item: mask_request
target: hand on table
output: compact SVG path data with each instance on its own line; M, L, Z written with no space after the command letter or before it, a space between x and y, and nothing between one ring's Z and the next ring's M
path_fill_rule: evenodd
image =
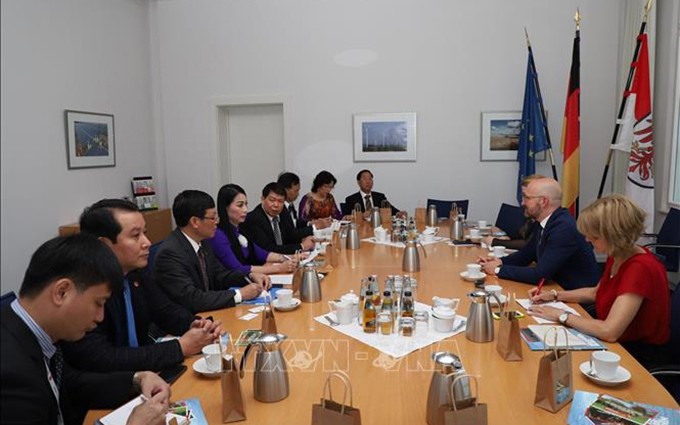
M482 266L482 271L488 275L495 275L495 271L496 267L502 266L502 260L494 257L488 257L490 256L482 257L480 256L476 262Z
M553 307L538 304L532 306L527 310L530 315L539 317L555 322L559 322L559 316L564 313L564 310Z
M250 273L249 276L250 280L254 283L256 283L260 285L262 291L262 289L267 290L271 287L271 279L268 275L261 273Z
M528 292L529 298L532 303L539 304L545 302L554 301L555 295L551 292L543 290L537 295L539 288L537 287L532 287Z
M166 421L166 415L168 408L168 399L161 393L159 393L154 396L146 400L141 404L135 407L132 411L125 425L165 425Z
M221 330L221 322L219 321L214 322L206 319L198 319L198 320L193 321L189 330L179 338L179 341L184 357L200 353L203 347L212 343L220 336Z
M167 404L169 401L171 394L170 386L160 376L153 372L147 371L135 372L134 381L136 385L140 390L141 394L148 399L154 398L156 396Z

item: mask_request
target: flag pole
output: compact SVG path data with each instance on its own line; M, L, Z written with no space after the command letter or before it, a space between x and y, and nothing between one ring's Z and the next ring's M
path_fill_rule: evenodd
M536 77L535 79L535 83L537 91L537 95L539 102L541 114L543 122L544 131L546 135L546 141L548 146L548 150L550 161L552 167L553 179L558 180L556 167L553 154L549 131L548 129L546 116L544 107L536 68L533 57L533 53L529 38L527 29L524 27L527 46L528 50L530 54L530 64L532 72Z
M644 12L643 18L636 42L633 59L630 66L626 84L622 97L613 134L611 141L606 163L604 168L602 177L599 188L597 199L601 199L613 155L613 149L610 147L615 144L617 139L626 102L626 96L630 89L638 58L641 44L641 37L645 32L649 11L651 10L652 0L648 0Z

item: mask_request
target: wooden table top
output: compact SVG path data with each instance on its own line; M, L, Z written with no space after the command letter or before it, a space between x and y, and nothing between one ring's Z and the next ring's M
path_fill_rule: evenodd
M304 303L293 311L275 313L278 331L289 337L281 346L288 364L290 396L277 403L260 403L253 398L253 359L248 359L247 371L241 385L246 406L247 424L283 423L298 424L311 422L311 405L320 401L325 377L336 368L348 372L353 386L355 407L361 409L362 423L366 425L389 423L425 424L428 389L433 369L432 352L450 351L459 355L467 372L478 377L480 402L488 403L489 424L566 424L569 406L554 414L533 406L540 352L533 352L522 342L523 360L518 362L506 362L497 354L495 342L477 343L467 340L464 332L395 360L364 344L312 319L329 311L327 301L337 298L351 289L358 293L361 278L377 273L381 287L388 274L405 274L400 267L404 249L362 242L359 250L341 250L340 264L321 281L323 301L314 304ZM470 303L466 295L474 288L473 284L462 279L458 274L483 251L478 247L451 246L444 242L426 246L427 258L420 255L421 271L410 274L418 280L417 297L420 302L430 304L433 296L461 299L458 314L465 316ZM608 349L621 355L621 364L632 373L632 379L625 384L607 388L596 385L580 373L578 366L589 358L591 351L574 351L572 359L574 389L593 392L605 392L621 398L652 404L678 407L671 396L620 344L606 344ZM221 423L221 380L202 376L192 370L192 364L201 357L194 356L185 360L189 370L172 385L173 399L199 398L209 423ZM242 330L260 328L261 316L249 321L237 320L254 306L241 305L234 308L220 310L209 313L223 322L223 328L236 338ZM487 276L487 284L500 284L506 292L515 292L518 298L526 298L529 285ZM89 425L107 412L91 410L84 423ZM520 321L521 328L535 322L528 316ZM368 236L368 225L362 225L361 233ZM577 304L575 307L582 314L587 314ZM241 360L242 347L235 358ZM545 285L546 291L557 286ZM448 231L442 226L442 235Z

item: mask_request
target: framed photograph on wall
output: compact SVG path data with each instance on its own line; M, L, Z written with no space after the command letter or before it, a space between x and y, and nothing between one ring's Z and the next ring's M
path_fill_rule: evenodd
M416 113L378 113L376 114L357 114L353 115L354 145L354 162L362 162L405 161L416 161Z
M482 112L482 119L481 161L516 161L521 126L522 111L515 112ZM545 150L535 156L536 161L543 161L546 157Z
M65 110L68 169L103 167L115 167L115 147L114 116L110 114Z

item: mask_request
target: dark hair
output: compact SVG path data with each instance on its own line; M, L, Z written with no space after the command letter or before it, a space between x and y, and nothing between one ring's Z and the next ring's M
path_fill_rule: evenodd
M192 217L204 218L205 213L207 209L215 208L215 203L212 197L208 194L204 192L196 190L186 190L179 193L174 200L172 209L174 219L178 227L186 227Z
M299 185L300 181L299 176L291 172L284 172L279 175L277 182L285 189L288 189L295 185Z
M228 229L229 225L227 210L229 206L234 200L237 195L240 194L247 196L245 190L237 184L229 184L222 186L218 192L217 199L217 213L225 219L219 221L218 226L228 234L232 231Z
M117 258L111 249L94 236L82 233L72 235L56 237L42 244L32 256L25 274L19 293L21 297L34 298L53 282L59 279L67 278L73 281L78 291L83 292L90 287L106 283L114 293L122 288L123 273Z
M374 177L371 171L367 169L362 169L364 170L359 171L357 175L356 176L356 180L358 181L360 180L363 173L367 172L372 176L370 177Z
M265 198L272 192L285 198L286 196L286 192L283 186L276 182L271 182L264 186L264 187L262 191L262 197Z
M91 234L96 237L105 237L115 244L119 233L123 230L118 220L114 216L114 211L119 210L129 212L138 212L139 210L136 204L124 199L103 199L85 208L79 219L80 232Z
M324 170L317 174L313 181L311 192L316 192L319 188L325 184L331 184L335 185L337 182L336 178L329 172Z

